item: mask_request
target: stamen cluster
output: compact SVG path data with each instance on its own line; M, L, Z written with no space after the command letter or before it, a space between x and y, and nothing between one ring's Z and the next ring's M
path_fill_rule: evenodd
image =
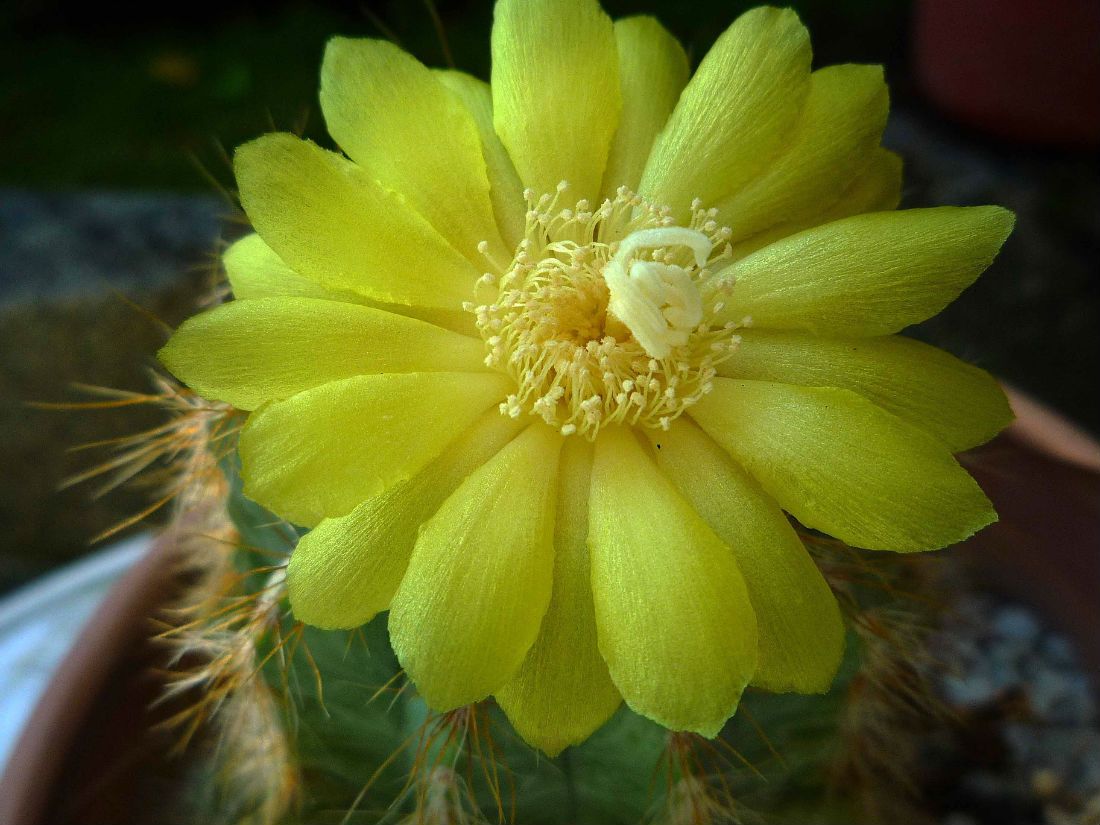
M564 435L579 434L593 440L602 425L619 423L667 429L672 421L711 390L717 364L732 356L741 340L734 331L749 322L712 325L732 281L711 276L730 256L729 229L716 225L715 212L694 201L688 228L678 227L669 207L656 207L624 187L594 210L586 199L567 207L560 204L568 186L563 181L554 193L537 197L530 189L524 192L528 207L525 234L508 269L484 275L478 282L477 301L467 303L488 348L485 363L514 377L518 389L500 405L501 413L515 418L525 412L537 415ZM676 329L662 345L659 358L648 352L627 323L608 308L615 304L606 274L612 262L618 273L633 265L651 275L654 270L676 274L676 278L658 282L664 289L688 291L692 294L669 298L675 306L683 296L702 305L701 321L690 330ZM686 234L698 239L690 250L678 239ZM621 249L632 258L625 262L615 256ZM673 238L664 246L653 246L663 237ZM658 307L644 307L652 314Z

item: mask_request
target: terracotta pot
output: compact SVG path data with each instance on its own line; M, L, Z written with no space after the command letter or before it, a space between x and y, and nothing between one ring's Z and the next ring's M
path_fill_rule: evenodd
M917 0L914 24L915 74L924 94L948 113L967 124L1010 139L1039 144L1086 148L1100 145L1100 11L1100 3L1091 0Z
M151 618L169 596L180 529L162 535L151 552L114 587L80 637L67 661L58 671L12 755L7 773L0 780L0 822L4 825L115 825L135 821L126 812L141 809L142 797L166 791L135 779L134 765L157 761L159 776L170 775L171 734L157 731L155 723L171 709L149 709L161 686L155 674L158 652L149 640L154 631ZM1100 671L1100 444L1061 417L1018 392L1009 391L1019 420L995 441L966 457L966 462L998 507L1002 520L957 551L967 559L982 584L1037 607L1063 632L1074 639L1096 677Z
M6 771L0 779L0 823L7 825L38 825L49 822L95 825L128 821L124 815L105 818L94 816L104 802L102 794L132 774L134 767L155 754L165 755L168 745L153 730L156 720L150 704L161 688L151 669L158 654L149 641L154 631L152 619L172 593L175 571L177 531L170 530L160 536L149 551L109 591L51 680L10 757ZM80 810L79 818L69 815Z

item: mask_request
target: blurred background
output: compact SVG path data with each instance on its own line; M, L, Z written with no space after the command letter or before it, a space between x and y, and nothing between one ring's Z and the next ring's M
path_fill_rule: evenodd
M94 483L58 491L62 481L102 460L102 454L70 450L78 444L125 434L156 420L150 410L62 411L28 408L25 401L86 401L72 382L143 391L165 328L190 314L215 277L219 246L244 230L234 218L228 160L233 146L269 129L295 130L327 145L315 98L323 43L333 34L393 38L430 65L450 64L487 78L491 8L489 0L458 2L260 2L196 0L186 3L66 3L56 0L0 2L0 468L0 593L88 551L91 539L143 506L141 495L120 490L93 501ZM812 32L816 63L884 63L895 103L885 142L906 160L905 206L998 203L1018 212L1018 227L997 263L956 305L917 333L1036 395L1094 432L1100 429L1098 352L1100 228L1100 68L1100 3L1090 0L1036 3L1023 0L808 0L793 3ZM711 0L605 0L610 14L656 13L697 59L747 3Z

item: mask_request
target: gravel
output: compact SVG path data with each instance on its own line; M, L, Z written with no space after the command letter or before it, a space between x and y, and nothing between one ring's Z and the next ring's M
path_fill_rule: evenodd
M983 751L999 750L999 757L963 773L958 779L960 808L942 820L945 825L1008 825L985 814L996 809L1002 817L1006 799L1012 802L1019 821L1047 825L1100 825L1100 720L1095 693L1068 640L1047 627L1037 615L1025 607L1002 604L987 596L969 595L959 600L934 643L935 658L950 665L934 677L940 693L972 736L976 727L994 735L995 746L981 736Z

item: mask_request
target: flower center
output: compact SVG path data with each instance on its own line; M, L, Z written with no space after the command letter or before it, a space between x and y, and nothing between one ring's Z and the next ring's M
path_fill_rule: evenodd
M592 440L604 424L623 423L668 429L670 422L711 390L717 364L731 356L740 342L736 323L711 324L731 283L710 275L730 256L728 228L716 226L715 213L693 202L689 226L676 226L669 208L654 206L623 187L595 211L583 200L568 208L559 203L568 186L563 181L554 193L537 197L528 189L525 234L510 265L479 279L476 300L467 304L487 345L486 364L512 376L518 389L501 404L501 412L514 418L525 413L537 415L566 435L579 433Z

